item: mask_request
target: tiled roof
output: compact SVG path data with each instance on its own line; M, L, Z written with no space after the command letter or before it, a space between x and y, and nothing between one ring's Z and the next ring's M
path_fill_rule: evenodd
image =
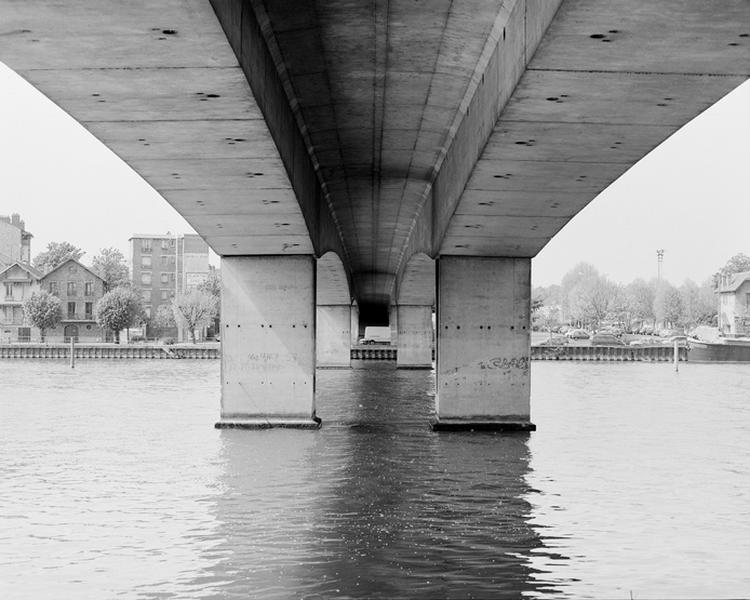
M719 292L733 292L737 290L742 284L750 278L750 271L744 271L746 272L735 273L730 281L726 284L721 286Z

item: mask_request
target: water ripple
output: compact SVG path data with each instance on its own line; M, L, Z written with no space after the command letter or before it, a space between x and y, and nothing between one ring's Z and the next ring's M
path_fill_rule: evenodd
M319 432L213 430L218 408L218 364L208 361L81 361L73 372L61 361L0 362L0 598L477 598L520 597L741 597L750 587L743 561L750 553L750 365L685 365L677 376L665 365L543 363L532 366L533 413L539 429L535 434L433 433L428 426L434 403L434 373L380 368L318 372L318 412L325 424Z

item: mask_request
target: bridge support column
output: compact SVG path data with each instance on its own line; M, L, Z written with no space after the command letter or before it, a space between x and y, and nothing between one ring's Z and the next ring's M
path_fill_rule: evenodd
M221 258L222 294L221 420L216 424L216 428L233 427L256 428L281 427L317 428L320 422L315 413L315 259L311 256L239 256Z
M356 346L359 342L360 337L359 332L359 310L358 306L356 302L351 304L350 320L351 342L352 347Z
M437 350L437 385L435 430L469 429L514 430L534 430L535 426L530 421L530 258L465 257L447 256L438 259Z
M397 306L392 304L389 308L389 317L390 339L390 346L394 348L398 348L398 310Z
M317 306L316 341L317 366L321 368L349 368L351 364L351 305L321 305Z
M398 305L397 310L398 343L397 358L397 368L432 368L432 349L433 339L432 306L408 305Z

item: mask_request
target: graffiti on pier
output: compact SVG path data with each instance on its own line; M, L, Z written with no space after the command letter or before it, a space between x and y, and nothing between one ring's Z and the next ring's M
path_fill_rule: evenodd
M480 369L491 369L506 370L506 371L514 369L527 370L529 366L529 357L527 356L509 358L505 357L495 357L479 363Z

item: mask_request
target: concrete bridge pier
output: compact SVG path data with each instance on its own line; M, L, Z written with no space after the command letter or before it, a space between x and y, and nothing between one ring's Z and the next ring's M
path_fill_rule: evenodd
M351 304L350 321L351 347L356 346L359 342L360 337L359 334L359 310L358 305L355 301Z
M316 294L314 257L306 255L286 256L265 255L261 256L222 256L222 303L221 418L216 427L268 428L274 427L317 428L321 424L315 413L315 306Z
M318 305L316 317L317 321L316 328L317 334L316 347L317 367L322 368L351 368L351 335L352 313L351 305Z
M432 368L433 327L432 322L432 307L419 305L398 305L396 309L398 350L397 355L397 368Z
M517 258L445 256L438 259L437 308L437 385L435 430L534 430L535 426L530 421L530 258Z

